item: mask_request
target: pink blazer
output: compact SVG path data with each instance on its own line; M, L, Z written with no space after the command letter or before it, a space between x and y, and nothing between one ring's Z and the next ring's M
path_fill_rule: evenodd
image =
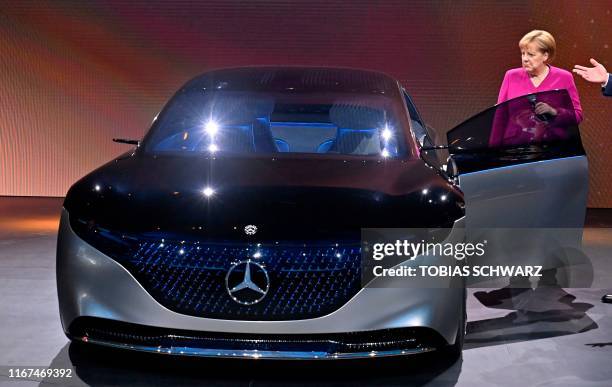
M568 71L553 66L549 66L550 69L549 73L539 86L535 87L530 80L526 71L522 68L517 68L506 71L499 93L497 104L516 97L539 92L560 89L566 89L570 95L576 116L576 120L579 124L583 119L583 113L577 89L572 74Z
M558 103L552 100L555 96L540 97L540 102L547 102L558 109L559 114L551 124L536 119L533 113L533 108L527 98L518 100L510 105L499 108L495 114L491 135L489 139L489 147L494 147L536 143L547 140L557 140L565 138L567 134L564 125L582 122L583 114L577 90L571 72L551 66L549 73L539 86L535 87L530 80L526 71L522 68L512 69L506 72L498 97L498 104L514 98L534 93L559 89L566 89L570 97L573 109L573 115L570 109L559 109Z

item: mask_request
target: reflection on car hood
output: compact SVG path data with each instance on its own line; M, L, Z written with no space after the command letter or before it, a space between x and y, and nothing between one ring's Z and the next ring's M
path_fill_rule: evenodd
M256 225L258 240L359 239L360 229L366 227L449 227L454 220L463 215L461 194L420 160L372 160L312 157L298 158L226 158L136 155L114 160L83 178L70 189L65 202L73 223L78 220L82 224L131 233L160 232L187 234L203 238L231 240L246 238L245 225Z

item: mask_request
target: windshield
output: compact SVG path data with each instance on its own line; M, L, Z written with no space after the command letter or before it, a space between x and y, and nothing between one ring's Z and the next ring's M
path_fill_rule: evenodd
M144 143L146 152L201 153L209 154L290 153L334 154L391 158L405 155L408 148L405 143L406 112L397 83L383 75L355 70L323 69L255 69L222 70L206 74L192 81L174 96L155 123Z

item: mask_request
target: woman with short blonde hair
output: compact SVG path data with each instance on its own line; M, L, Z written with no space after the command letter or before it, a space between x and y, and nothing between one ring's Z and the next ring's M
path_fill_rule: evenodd
M533 30L525 35L519 42L519 48L523 49L527 47L529 43L534 42L540 51L548 54L548 57L546 63L551 63L554 59L556 48L556 42L553 36L549 32L541 30Z
M534 30L524 35L519 42L522 67L508 70L505 75L498 96L498 103L529 94L558 89L566 89L572 100L576 121L581 123L583 115L579 97L571 72L550 65L556 53L556 42L553 36L549 32L541 30ZM535 107L535 114L544 115L556 116L558 112L548 104L539 101Z

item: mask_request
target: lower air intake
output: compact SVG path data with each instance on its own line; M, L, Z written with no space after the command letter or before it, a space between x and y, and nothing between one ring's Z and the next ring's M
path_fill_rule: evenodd
M320 334L287 334L283 335L261 334L242 334L190 331L151 327L82 316L71 325L69 332L72 339L95 344L141 351L190 356L301 359L335 359L396 356L428 352L447 344L440 336L428 328L404 328L359 332Z

